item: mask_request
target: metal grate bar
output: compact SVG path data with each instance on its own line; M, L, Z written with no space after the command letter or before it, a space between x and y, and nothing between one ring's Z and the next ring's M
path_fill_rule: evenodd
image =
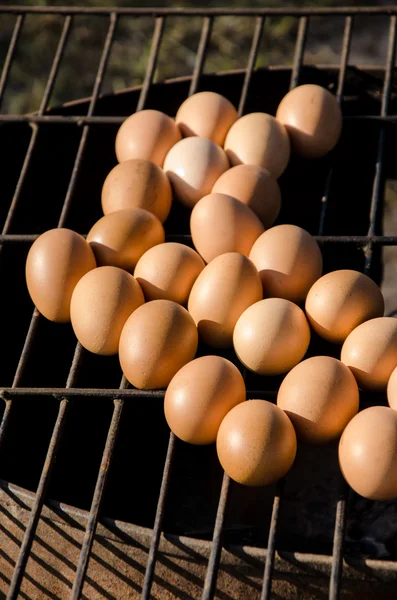
M38 113L39 116L42 116L47 108L59 69L60 63L65 49L71 26L71 18L69 15L65 20L52 65L49 77L46 86ZM17 206L31 161L36 143L39 130L37 125L33 124L34 128L32 134L17 184L2 232L3 235L8 233L15 214Z
M190 96L197 92L199 81L201 77L207 52L207 50L212 30L213 21L213 17L206 16L203 21L200 40L196 59L195 66L189 91L189 96Z
M272 571L273 571L276 548L276 535L282 497L285 479L284 478L278 482L276 492L274 498L269 532L265 565L261 598L261 600L267 600L271 598Z
M150 87L153 81L154 76L157 64L158 57L163 34L164 31L165 21L164 17L158 17L156 19L150 54L147 65L144 81L140 94L136 110L139 111L143 109L146 103Z
M11 66L21 31L24 19L24 15L21 14L17 16L15 25L13 31L8 50L4 64L0 79L0 108L2 103L4 92L6 87Z
M149 600L155 570L156 556L158 550L165 510L166 499L168 491L170 477L175 450L176 439L175 435L171 431L164 467L158 502L156 512L152 536L146 568L141 597L142 600Z
M218 506L210 555L208 563L202 596L202 600L211 600L214 595L222 548L223 530L227 506L229 498L229 492L231 484L231 481L228 475L224 473L221 491Z
M252 75L256 62L264 27L265 19L264 17L257 17L255 25L255 28L252 42L246 71L239 104L238 111L239 116L243 116L245 106L252 77Z
M102 458L88 520L83 541L73 586L71 596L71 600L79 600L81 594L88 565L103 498L107 483L109 470L112 460L119 430L124 403L123 399L116 399L114 402L114 409ZM121 385L121 389L129 385L124 376Z
M329 596L330 600L338 600L340 596L340 589L343 566L343 556L344 534L346 523L346 503L348 491L348 487L344 486L340 499L338 500L334 533L334 537ZM382 127L379 138L377 158L370 212L370 216L369 235L373 235L376 228L376 222L382 199L382 179L385 139L385 129ZM397 20L396 16L391 16L389 27L388 46L384 84L382 97L381 116L386 115L388 111L391 90L393 69L395 60L396 30ZM373 246L370 242L365 250L366 261L365 264L365 271L368 272L371 266L373 253ZM341 481L341 485L344 485L342 474L340 474Z
M92 96L90 102L87 115L89 117L93 116L96 104L100 91L110 53L111 48L116 29L117 21L117 15L112 11L110 18L110 22L109 27L105 41L95 82ZM58 225L58 227L63 227L67 219L81 166L83 157L87 142L89 131L89 126L85 125L83 129L81 138L67 192Z
M353 22L353 17L350 16L345 18L345 25L342 46L341 59L336 97L340 105L342 101L347 67L351 42ZM320 218L319 233L322 234L324 230L326 214L327 213L329 196L333 172L332 166L327 177L324 193L321 200L322 204Z
M302 66L304 54L304 49L307 37L309 18L305 16L299 19L299 24L294 56L293 65L290 84L290 90L294 89L299 83L299 79L300 71Z

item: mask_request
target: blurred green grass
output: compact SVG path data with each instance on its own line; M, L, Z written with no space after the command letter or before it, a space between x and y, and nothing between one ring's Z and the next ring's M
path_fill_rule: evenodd
M56 15L26 15L2 108L3 112L22 113L38 110L62 28L63 18ZM108 25L108 18L100 16L76 16L52 96L51 106L91 95L91 93ZM145 17L123 17L119 20L102 92L109 93L140 84L143 80L150 48L154 25L153 19ZM156 81L192 74L202 21L199 17L188 18L168 17L166 23L156 74ZM215 19L205 66L206 73L245 67L255 25L255 19L228 16ZM267 19L256 66L291 63L297 28L297 19L289 17ZM4 62L15 21L15 16L2 15L0 29L0 68ZM266 0L218 0L215 6L231 8L236 7L276 6L282 3ZM148 3L154 7L180 6L199 7L208 7L208 0L194 0L171 3L159 0L153 0ZM313 56L326 62L336 59L337 51L329 44L325 43L316 50ZM23 5L60 6L79 6L80 2L27 0L18 3ZM290 6L341 5L346 3L339 0L305 1L288 1ZM331 40L335 38L331 25L323 17L319 31ZM88 0L83 3L85 7L94 6L112 7L116 4L109 0ZM118 0L117 6L143 6L143 1ZM352 0L348 4L355 6L372 3Z

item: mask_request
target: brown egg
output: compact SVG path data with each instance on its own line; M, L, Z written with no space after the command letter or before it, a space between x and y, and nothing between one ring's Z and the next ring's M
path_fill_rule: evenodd
M246 400L246 392L243 378L236 366L224 358L217 356L203 356L192 361L181 368L171 381L165 394L164 407L165 417L170 428L176 436L186 442L193 444L210 444L215 442L219 427L223 419L230 410L238 404Z
M264 113L250 113L238 119L230 129L226 137L224 148L232 166L243 164L257 165L268 169L276 179L283 173L288 164L290 153L290 143L287 132L283 125L272 116Z
M328 273L316 281L307 295L305 308L308 319L314 330L322 337L332 342L342 343L353 329L365 321L377 317L384 316L384 300L380 289L368 276L353 270L339 270Z
M76 336L82 346L91 352L102 355L111 355L117 353L121 331L127 319L133 311L144 303L144 298L141 288L132 275L117 267L105 266L92 270L82 277L74 289L71 301L71 321Z
M393 371L389 379L387 386L387 396L388 402L391 408L395 410L397 410L397 366Z
M26 263L26 278L28 290L32 300L41 314L51 321L60 322L70 322L70 303L73 291L78 282L87 272L96 267L95 257L90 247L82 236L72 230L61 228L47 231L34 242L29 251Z
M198 277L192 288L188 303L188 309L198 328L200 338L209 345L215 347L233 347L233 331L238 319L245 309L262 298L262 289L259 275L251 261L243 255L236 253L226 253L216 258L208 265L204 269Z
M126 378L134 386L139 389L148 389L165 388L180 368L195 358L198 342L198 334L194 321L185 308L174 302L167 300L156 300L141 306L135 310L127 320L121 333L119 347L119 356L121 367Z
M194 136L199 136L207 138L222 146L228 131L233 124L238 118L238 114L232 103L223 96L215 92L204 91L193 95L186 99L181 105L176 115L176 121L181 131L183 137Z
M219 429L217 439L217 451L219 460L226 473L235 481L241 484L251 486L264 486L274 483L288 472L294 462L297 445L295 432L291 422L284 412L272 403L262 400L251 400L240 404L229 412L223 420Z
M163 223L166 219L170 211L172 200L172 190L168 178L161 168L149 161L141 159L131 159L116 165L110 172L105 180L102 190L102 208L105 215L115 211L130 208L142 208L152 213Z
M149 249L139 260L135 268L134 275L142 288L147 301L159 299L168 299L183 305L187 302L192 286L205 265L202 259L191 247L178 243L163 243Z
M248 165L242 164L234 167L222 174L216 182L212 189L212 193L220 193L232 196L247 205L258 217L266 228L271 226L279 214L281 203L281 198L280 189L276 179L271 174L268 170L256 165Z
M349 367L353 373L361 389L385 391L392 372L397 365L397 319L389 317L381 317L366 321L353 330L347 337L342 347L341 354L341 361Z
M280 387L277 398L277 405L284 410L292 422L298 438L307 443L319 444L326 443L340 436L346 426L358 411L359 405L359 393L356 381L350 370L337 359L327 356L316 356L303 361L294 367L285 377Z
M229 168L229 162L223 149L212 141L202 137L189 137L182 140L171 149L164 162L164 170L167 174L171 182L175 196L184 204L189 207L193 207L203 196L210 193L212 188L219 176Z
M339 464L344 477L350 486L360 495L371 500L389 500L397 498L397 412L387 407L379 406L373 406L362 411L353 418L347 426L342 435L339 445Z
M181 134L178 127L172 118L161 112L156 110L143 110L133 114L124 121L119 129L116 137L115 148L117 159L120 162L132 159L144 159L152 162L161 167L168 152L181 138Z
M334 148L340 136L342 128L342 115L340 107L334 95L322 87L312 84L306 84L297 87L289 92L283 99L278 107L276 117L286 128L290 137L293 150L298 154L307 158L313 158L322 157Z
M250 208L233 197L225 194L209 194L201 199L192 210L190 221L190 227L193 243L197 250L207 263L211 261L216 257L227 252L237 252L248 256L255 241L264 231L262 223Z
M242 363L252 371L264 375L275 375L287 372L303 359L310 341L310 329L303 311L299 307L288 300L276 298L268 298L253 304L242 313L236 324L233 335L233 341L235 352Z
M151 247L164 242L165 237L164 230L159 220L151 213L141 208L135 208L112 212L98 220L88 233L87 240L94 252L98 265L103 266L116 266L132 272L140 257Z
M304 300L313 283L321 276L323 263L320 248L312 236L305 230L294 225L279 225L264 232L255 242L249 255L260 273L263 285L264 297L275 297L284 298L296 302Z

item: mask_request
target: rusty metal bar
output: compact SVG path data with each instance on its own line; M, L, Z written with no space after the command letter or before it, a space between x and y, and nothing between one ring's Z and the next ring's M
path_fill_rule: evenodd
M290 90L296 87L299 83L299 78L303 60L308 29L309 18L305 16L299 19L299 24L294 56L293 65L290 84Z
M156 559L165 511L165 507L173 461L175 450L176 439L175 435L171 432L165 461L162 480L160 490L159 498L156 511L155 519L149 553L145 574L141 597L142 600L149 600L154 575Z
M336 97L339 104L342 102L347 66L349 55L351 42L353 23L353 17L349 16L345 19L344 35L343 36L340 67L338 79L338 83ZM331 167L327 177L324 193L321 200L322 205L321 209L319 229L320 236L324 232L325 220L327 211L332 178L333 174L333 168Z
M194 70L188 95L190 96L197 92L199 81L202 74L208 46L211 34L212 29L213 21L212 17L206 16L203 21L200 40L195 64Z
M1 108L4 93L7 83L10 70L14 56L16 48L20 35L24 20L24 15L21 14L17 16L11 39L2 71L0 79L0 106Z
M159 52L165 25L165 17L158 17L156 20L151 49L149 57L144 80L140 94L136 110L139 111L145 107L150 87L153 81L158 59Z
M265 21L265 17L257 17L255 25L255 28L252 42L246 71L239 104L238 111L239 116L243 116L245 106L252 77L252 75L256 62L260 44L262 37Z
M283 495L285 479L281 479L277 484L276 492L274 498L267 547L267 553L265 563L261 600L269 600L271 596L272 573L274 566L276 547L276 538L277 528L280 511L282 496Z

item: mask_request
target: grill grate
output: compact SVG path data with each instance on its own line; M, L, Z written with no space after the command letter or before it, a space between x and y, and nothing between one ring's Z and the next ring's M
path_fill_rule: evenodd
M355 115L345 118L371 120L377 124L379 133L367 235L324 235L334 170L329 169L321 199L320 219L316 237L323 246L358 246L364 250L365 260L364 270L370 273L375 250L385 245L397 245L397 236L379 236L378 224L383 202L385 150L387 129L397 116L389 114L395 56L397 7L316 8L294 9L284 8L262 9L164 9L44 7L2 6L0 15L15 14L15 24L0 80L0 107L4 95L26 15L58 14L64 18L63 26L40 107L35 115L0 114L0 123L29 123L33 129L14 193L0 237L0 257L6 246L16 246L34 241L38 235L11 233L27 175L37 149L40 128L61 125L79 127L81 134L66 194L57 227L65 226L71 209L77 183L87 148L87 141L92 128L121 123L124 117L95 115L118 21L123 16L147 16L154 19L154 31L145 75L138 99L137 110L145 109L154 78L166 20L168 16L202 17L201 34L189 91L189 96L199 89L214 22L217 17L229 15L251 17L255 23L247 66L244 73L238 111L242 116L247 105L266 18L286 15L295 17L299 23L289 88L299 85L301 75L309 22L312 16L338 17L344 19L344 29L336 92L339 103L343 98L354 20L357 15L386 15L389 20L388 46L380 115ZM41 316L34 310L11 388L2 388L1 394L5 404L0 430L0 447L4 441L10 422L14 403L18 397L47 396L59 402L58 411L41 474L7 596L10 600L18 597L37 528L61 443L67 416L73 402L88 402L101 396L113 401L113 410L70 597L75 600L81 597L104 494L122 420L125 402L134 399L163 398L165 392L130 390L124 377L118 389L88 389L75 386L84 351L77 343L65 388L22 387L23 378L38 332L38 326ZM87 111L84 115L47 114L50 100L65 51L75 15L99 15L108 20L108 29ZM171 432L167 450L141 598L149 599L157 561L167 502L172 468L177 450L175 437ZM207 600L214 596L221 555L225 520L232 484L225 474L222 483L202 597ZM349 491L341 479L335 518L329 597L334 600L339 597L341 589L344 539ZM271 598L272 578L276 554L277 533L285 481L280 481L276 488L271 516L261 594L262 600ZM275 398L275 391L250 389L249 397ZM181 233L168 236L174 240L189 240L189 236Z

